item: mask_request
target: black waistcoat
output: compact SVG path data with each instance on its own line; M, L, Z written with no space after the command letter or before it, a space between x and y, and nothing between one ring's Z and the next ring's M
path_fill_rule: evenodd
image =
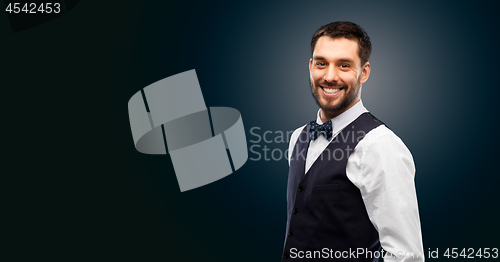
M302 130L296 143L291 157L287 191L287 219L285 245L282 261L370 261L374 260L363 256L356 259L348 258L325 258L325 253L318 259L318 254L328 248L328 256L343 255L358 248L374 252L379 250L380 246L378 233L369 219L360 191L346 176L346 166L349 155L366 133L383 124L370 113L363 113L339 133L316 160L305 175L305 165L309 141L307 126ZM306 259L306 251L316 252L316 259ZM298 251L304 251L303 258L298 258ZM294 253L289 252L294 247Z

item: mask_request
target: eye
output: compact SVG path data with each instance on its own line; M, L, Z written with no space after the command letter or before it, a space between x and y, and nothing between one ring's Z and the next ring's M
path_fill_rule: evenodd
M347 64L343 64L342 63L341 68L347 68L350 66Z
M324 67L327 65L325 63L321 62L316 62L316 66L320 67Z

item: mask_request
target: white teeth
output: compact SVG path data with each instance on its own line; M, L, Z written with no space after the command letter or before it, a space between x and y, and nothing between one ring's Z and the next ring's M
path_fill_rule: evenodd
M323 88L323 89L326 93L333 94L338 92L339 91L341 90L339 89L335 89Z

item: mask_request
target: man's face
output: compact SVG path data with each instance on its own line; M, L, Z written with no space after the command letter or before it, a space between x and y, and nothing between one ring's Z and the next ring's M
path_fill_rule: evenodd
M370 65L367 61L362 67L360 58L358 54L358 44L355 40L351 40L344 38L333 39L326 36L322 36L318 40L314 49L313 56L310 61L309 67L310 71L310 82L312 94L323 113L331 117L337 116L351 107L360 100L360 92L361 86L368 78L370 71Z

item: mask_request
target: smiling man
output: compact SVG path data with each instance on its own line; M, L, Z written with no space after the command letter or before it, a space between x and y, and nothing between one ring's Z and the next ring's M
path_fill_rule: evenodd
M309 62L311 92L320 109L315 120L296 130L292 135L289 147L289 173L287 193L287 219L285 245L282 260L310 261L377 261L381 255L385 261L424 261L420 222L414 181L415 169L411 153L397 136L363 106L361 99L362 85L369 79L371 66L368 61L371 51L370 39L362 28L352 22L336 22L321 27L314 35L311 42L312 56Z

